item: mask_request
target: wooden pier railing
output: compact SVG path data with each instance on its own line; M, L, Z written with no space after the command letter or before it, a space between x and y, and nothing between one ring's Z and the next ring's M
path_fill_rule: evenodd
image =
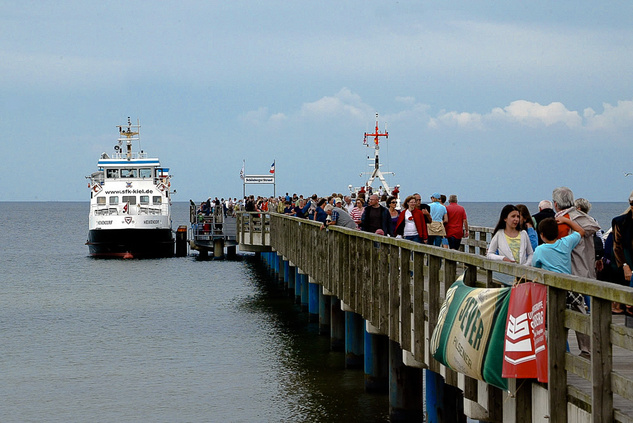
M236 225L237 229L237 237L240 250L251 252L255 252L270 251L271 246L270 241L270 222L271 214L265 213L260 213L236 212L237 221Z
M448 384L459 387L464 393L466 415L481 420L511 422L590 422L633 422L633 329L626 327L623 316L611 316L611 302L633 304L633 289L595 280L554 273L515 264L485 259L485 252L491 229L471 227L469 240L464 238L466 253L338 227L321 230L319 223L277 214L257 214L241 213L238 218L238 237L241 250L271 248L331 293L411 354L418 365L443 375ZM547 313L549 368L549 383L543 384L531 379L511 380L508 393L448 369L430 357L428 349L430 336L437 323L439 312L446 290L466 268L466 283L471 286L499 287L493 278L493 272L530 279L548 287ZM589 334L593 346L590 360L566 351L567 329ZM588 316L565 309L565 300L568 289L590 297L591 311Z

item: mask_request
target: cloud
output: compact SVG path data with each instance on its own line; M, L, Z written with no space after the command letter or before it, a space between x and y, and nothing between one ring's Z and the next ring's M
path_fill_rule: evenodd
M607 103L603 104L603 112L599 114L591 108L585 108L582 113L568 109L562 102L552 102L546 105L526 100L516 100L505 106L492 108L490 112L484 114L476 112L442 110L435 116L430 116L431 105L416 102L413 96L395 98L396 103L401 105L402 109L381 114L381 119L394 123L416 122L435 130L454 127L471 130L490 130L502 124L516 125L534 128L547 128L557 125L576 131L616 131L633 127L633 100L619 100L615 106ZM327 118L351 119L366 123L369 116L373 116L376 110L362 100L361 96L344 87L334 95L322 97L315 101L303 103L296 111L271 113L266 106L243 114L240 119L246 124L259 125L267 123L276 124L287 122L302 124Z
M251 125L256 126L260 125L264 123L271 118L267 107L261 107L256 110L249 111L241 115L239 118L242 122L242 123Z
M458 112L452 111L450 112L441 112L437 118L430 118L428 124L429 128L437 128L441 126L454 126L465 127L475 129L483 129L482 115L476 113Z
M286 120L289 118L283 113L276 113L270 116L270 120L274 122L281 122Z
M604 102L603 107L604 111L602 114L598 114L591 108L586 108L583 113L586 121L586 127L591 130L612 130L621 129L633 126L633 101L629 100L624 101L618 101L616 107Z
M303 103L299 109L293 112L287 113L279 112L275 113L271 113L267 107L261 107L256 110L250 111L241 115L240 119L243 123L253 125L260 125L266 123L277 123L291 120L296 122L315 121L324 118L331 118L356 119L360 121L364 121L374 113L373 109L361 100L361 97L347 88L342 88L339 92L332 96L325 96L315 101Z
M603 106L604 110L602 114L598 114L591 108L586 108L581 115L578 111L568 110L566 106L559 102L553 102L547 105L543 105L525 100L517 100L504 107L495 107L489 113L481 114L474 112L442 111L435 117L429 119L428 126L434 129L442 127L459 127L467 129L487 129L502 122L532 127L549 127L555 125L563 125L572 130L588 130L592 131L603 130L616 131L633 126L633 100L618 101L616 107L604 102Z
M300 112L301 116L306 117L349 117L357 119L365 119L368 113L372 113L372 109L367 104L363 103L359 95L355 94L347 88L342 88L338 93L333 96L326 96L314 102L308 103L304 103Z
M514 123L531 127L542 126L551 126L557 124L563 124L570 128L579 128L582 124L582 119L577 111L569 111L561 102L553 102L548 105L542 105L538 103L524 100L512 101L508 106L493 108L491 112L483 115L473 112L441 111L436 118L430 118L429 127L436 128L443 126L455 126L473 129L484 129L486 124L503 122Z
M579 127L582 123L582 119L576 111L569 111L561 102L553 102L545 106L538 103L522 100L512 101L510 105L502 109L498 108L493 109L490 116L494 118L499 118L520 123L529 126L534 126L543 124L549 126L561 123L571 128Z

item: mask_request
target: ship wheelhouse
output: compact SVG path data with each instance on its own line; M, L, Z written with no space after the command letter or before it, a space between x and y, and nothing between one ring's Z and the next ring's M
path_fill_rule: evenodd
M168 207L170 200L170 177L168 168L161 167L158 159L143 159L127 161L122 161L110 158L98 160L100 178L94 178L94 183L99 185L92 190L92 198L91 207L96 215L126 213L159 215L168 213ZM129 206L127 210L122 209L125 205ZM137 206L136 213L132 206Z

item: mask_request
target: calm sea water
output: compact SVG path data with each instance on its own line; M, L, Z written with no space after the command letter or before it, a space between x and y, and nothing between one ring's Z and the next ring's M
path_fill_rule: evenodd
M277 289L261 266L248 254L235 261L198 261L193 257L152 260L99 260L88 257L87 239L87 203L0 203L0 273L0 365L3 374L0 384L0 422L201 422L220 421L243 422L312 422L317 421L388 422L388 397L363 393L363 372L345 370L343 353L329 352L329 338L317 335L317 328ZM464 203L472 225L493 226L504 203ZM611 218L627 207L619 203L595 203L591 214L607 229ZM174 204L174 227L188 223L188 203ZM537 205L527 204L533 213Z
M288 298L275 290L263 268L249 256L237 261L198 261L191 257L154 260L101 260L90 258L86 247L88 206L84 203L0 203L1 269L0 306L0 422L218 422L387 421L388 397L364 394L362 371L345 371L343 353L330 353L328 337L319 336L316 329ZM188 204L175 204L174 226L188 223Z

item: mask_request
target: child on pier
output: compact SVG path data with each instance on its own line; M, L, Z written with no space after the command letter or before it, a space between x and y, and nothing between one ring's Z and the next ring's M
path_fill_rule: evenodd
M487 258L494 260L499 260L518 263L529 266L532 262L533 250L527 232L523 230L519 227L520 217L518 209L513 205L509 204L503 207L499 220L494 230L494 234L489 245L487 253Z
M532 262L535 267L559 273L572 274L571 254L573 249L578 245L585 233L584 229L576 222L568 218L567 217L544 218L539 224L540 239L544 242L536 248ZM567 308L586 314L582 295L568 290L566 300ZM580 356L587 359L590 357L589 346L586 342L582 340L583 334L577 333L578 343L580 350L581 348ZM559 224L565 224L575 231L568 235L562 238L558 238L559 230Z
M578 244L585 233L584 229L577 223L565 217L557 217L556 219L552 218L546 218L539 224L540 232L540 236L543 243L536 248L532 261L533 265L536 267L551 271L560 273L571 274L571 252ZM566 224L574 230L571 234L562 238L558 239L558 224ZM545 225L541 228L541 224Z

